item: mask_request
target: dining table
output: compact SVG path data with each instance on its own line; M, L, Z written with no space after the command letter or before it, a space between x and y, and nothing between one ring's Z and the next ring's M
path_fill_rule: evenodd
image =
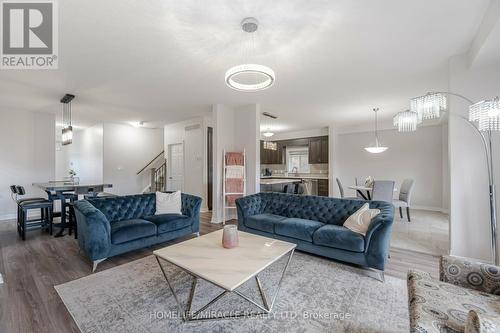
M352 186L348 186L348 188L354 190L365 200L371 200L371 192L373 189L374 188L363 185L350 185ZM397 188L394 188L394 192L397 192Z
M71 217L68 218L66 210L69 204L70 204L76 199L71 199L70 203L66 202L67 198L66 194L75 194L71 197L77 199L79 195L84 195L92 197L96 197L99 193L104 192L104 188L111 188L113 184L105 183L96 183L82 184L70 181L48 181L50 182L34 183L32 185L39 188L47 193L48 200L53 202L59 200L61 203L61 213L54 213L53 216L61 216L61 223L56 225L61 229L54 237L60 237L64 235L64 229L74 227L74 222Z

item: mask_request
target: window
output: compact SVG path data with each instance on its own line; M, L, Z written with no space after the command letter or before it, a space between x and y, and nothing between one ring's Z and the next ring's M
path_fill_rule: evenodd
M308 158L308 147L286 147L287 163L287 172L310 173Z

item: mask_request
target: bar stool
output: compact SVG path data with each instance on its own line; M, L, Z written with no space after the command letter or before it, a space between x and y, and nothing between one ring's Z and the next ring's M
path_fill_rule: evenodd
M25 190L23 186L15 185L10 185L11 195L14 201L16 201L16 203L25 202L23 201L28 201L47 200L44 198L37 198L39 197L31 198L25 198L19 199L18 196L21 195L25 195Z
M46 191L49 197L49 201L53 202L60 199L61 205L61 212L52 212L52 217L61 217L61 222L59 226L61 229L56 235L55 237L60 237L64 235L64 229L68 227L70 236L72 233L74 221L75 220L72 215L71 212L70 204L78 200L78 195L72 192L54 192ZM58 226L56 223L56 227Z
M47 230L51 236L53 231L52 224L52 210L53 204L48 200L43 201L26 201L19 204L20 208L20 218L18 221L18 232L24 242L26 236L26 232L32 230L43 229ZM35 209L40 209L41 216L40 218L30 219L28 217L28 211Z
M17 205L17 232L24 242L26 235L26 231L38 229L47 229L52 235L52 202L43 198L26 198L18 199L18 197L26 194L24 187L17 185L12 185L10 188L15 198ZM33 209L40 209L41 218L29 219L28 216L28 211Z
M44 201L47 199L39 197L23 198L19 199L19 196L22 196L26 194L24 187L19 185L11 185L10 187L12 199L16 202L17 206L17 219L19 222L20 216L20 209L19 204L26 202L31 202Z

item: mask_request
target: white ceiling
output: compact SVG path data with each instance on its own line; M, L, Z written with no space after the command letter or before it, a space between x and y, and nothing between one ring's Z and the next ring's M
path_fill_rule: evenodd
M73 105L74 118L79 125L87 125L103 121L145 121L155 124L170 123L210 112L212 103L235 104L260 103L264 109L281 117L274 123L282 130L295 130L333 125L343 127L373 119L372 106L380 107L380 117L387 119L407 106L408 98L432 90L446 89L447 63L450 56L468 51L488 6L489 0L313 0L266 0L213 0L209 1L179 0L106 0L60 0L60 50L59 71L0 71L0 109L59 112L59 99L65 92L77 95ZM246 16L254 16L261 22L255 37L255 55L249 60L271 66L276 74L276 84L270 89L256 93L244 93L231 90L224 85L225 69L244 61L242 50L246 35L240 29L239 22Z

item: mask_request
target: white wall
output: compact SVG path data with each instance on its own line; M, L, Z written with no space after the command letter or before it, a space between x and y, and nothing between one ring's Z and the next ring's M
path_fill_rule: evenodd
M234 125L234 109L226 105L218 104L213 105L213 115L214 135L213 146L214 150L213 155L214 164L213 179L213 202L212 223L218 223L222 222L222 179L223 175L222 171L223 165L223 151L233 151L235 148L234 142L235 138Z
M328 126L329 146L329 162L328 167L329 189L329 197L340 197L340 194L335 178L341 176L339 172L339 160L336 155L336 153L339 149L338 144L339 140L338 139L338 135L339 135L334 126Z
M449 123L450 175L451 180L450 189L450 223L451 254L486 260L491 260L488 184L485 155L480 138L466 122L457 117L450 117ZM450 64L450 91L461 94L475 101L492 98L500 94L500 65L493 66L469 68L466 56L458 56L451 59ZM497 183L500 178L500 133L493 133L493 152L495 167L495 176ZM449 102L451 112L468 117L468 103L456 97L451 97ZM497 209L500 209L497 198Z
M214 147L214 182L212 223L218 223L222 222L222 185L223 151L236 151L246 150L247 195L260 190L259 174L260 160L260 147L259 143L260 131L260 105L252 105L235 107L219 104L214 104L213 109ZM226 219L235 218L235 210L226 211Z
M234 126L235 134L235 144L234 149L238 151L246 150L246 177L247 178L246 189L247 194L251 194L260 192L260 142L259 138L260 134L260 105L250 105L236 108L235 113L235 122Z
M207 210L207 184L208 180L207 175L207 128L211 123L211 119L199 117L173 124L166 125L164 128L164 149L168 157L168 149L169 145L183 143L184 145L184 192L198 196L202 198L202 210Z
M163 129L136 128L128 125L105 123L103 126L103 182L113 184L113 188L108 191L119 195L134 194L141 193L150 182L150 174L146 171L137 176L136 173L163 150Z
M32 182L46 182L55 178L55 116L51 114L32 112L0 110L0 219L7 219L14 218L16 213L16 205L11 199L9 185L24 185L28 196L41 196L46 197L45 193L38 189L31 186Z
M103 179L103 125L100 124L81 130L74 131L72 144L63 146L57 142L56 157L56 180L62 180L68 176L68 170L73 169L77 174L81 183L92 184L102 183Z
M373 132L368 132L332 135L333 139L332 163L333 173L332 177L333 183L336 176L340 178L345 188L346 196L354 196L355 192L346 188L354 183L355 177L365 177L370 176L380 180L395 180L397 189L405 178L413 178L415 182L412 204L415 208L421 208L435 210L443 210L443 153L444 155L442 126L428 126L419 128L416 132L408 133L400 133L396 130L379 131L380 141L389 148L386 152L379 154L371 154L362 149L373 141ZM334 189L337 194L339 189Z

